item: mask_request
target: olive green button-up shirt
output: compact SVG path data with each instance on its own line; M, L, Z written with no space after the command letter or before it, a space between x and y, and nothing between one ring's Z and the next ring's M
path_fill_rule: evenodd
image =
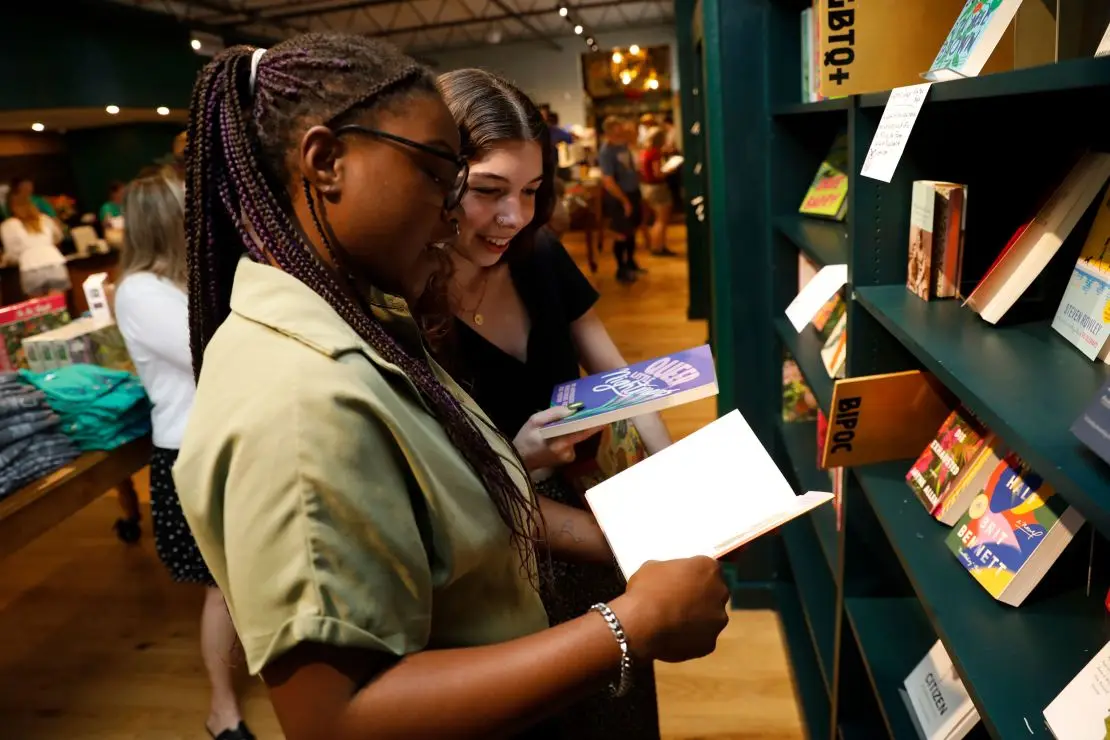
M533 633L548 627L547 615L510 541L510 535L480 479L456 449L402 370L375 351L319 296L290 274L243 259L237 267L229 316L208 345L193 410L173 473L183 509L203 556L226 599L253 674L302 640L403 654L429 649L493 644ZM394 337L419 342L415 326L402 301L377 294L374 309ZM430 359L439 380L458 398L504 460L515 460L510 449L470 398ZM526 488L523 471L506 461L510 475Z

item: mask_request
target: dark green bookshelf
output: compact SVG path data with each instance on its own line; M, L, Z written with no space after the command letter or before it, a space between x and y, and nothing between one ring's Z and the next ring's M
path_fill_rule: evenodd
M783 422L781 426L782 439L791 462L797 493L804 493L810 491L828 491L831 485L828 472L818 469L817 461L816 422ZM823 506L816 509L808 515L816 534L823 556L829 566L830 574L835 576L837 559L837 532L835 511L832 506Z
M798 593L788 584L780 584L776 589L776 604L787 648L791 657L792 676L795 690L809 738L830 737L830 702L826 687L821 677L821 671Z
M1082 583L1047 594L1041 586L1018 609L997 602L971 578L945 544L945 537L951 530L930 517L903 480L912 460L863 467L854 471L914 588L921 606L957 666L985 724L1000 738L1030 736L1025 720L1032 726L1033 736L1048 737L1039 713L1110 638L1110 622L1099 594L1085 596ZM1091 535L1085 528L1068 547L1084 549ZM1021 713L1013 712L1013 707L1033 708ZM1036 681L1027 671L1035 666Z
M1100 96L1105 96L1110 82L1110 68L1103 59L1095 57L1062 61L1054 64L934 84L926 103L973 101L992 98L1007 98L1047 94L1058 95L1062 93L1097 91ZM860 108L883 108L889 97L889 91L860 96Z
M820 565L823 558L815 531L809 518L802 517L782 526L782 534L794 582L796 586L825 686L831 695L833 688L837 594L835 582L828 570Z
M936 638L917 600L905 597L845 597L844 607L854 635L859 645L870 681L877 696L887 731L895 738L914 738L915 728L899 693L905 679L935 642ZM891 631L896 631L899 639L893 643L889 638Z
M794 102L779 104L773 107L772 111L774 116L792 116L842 112L848 109L851 103L850 98L837 98L809 103Z
M828 376L820 353L824 342L811 324L800 333L795 331L788 319L781 318L775 320L776 331L783 345L795 360L804 378L822 409L827 411L831 402L834 380Z
M788 425L781 420L781 361L785 350L793 356L822 408L828 409L834 387L820 359L821 340L811 326L797 334L782 313L797 292L799 253L821 265L847 263L847 376L856 377L918 368L929 371L1089 520L1020 608L999 604L967 573L943 542L949 530L929 517L904 482L909 460L854 469L845 477L839 529L832 505L779 530L777 578L797 599L783 599L796 625L800 611L809 644L787 634L799 697L820 681L829 704L816 710L813 690L802 702L811 738L916 738L897 689L937 638L943 641L982 719L971 737L1048 738L1041 711L1110 637L1110 620L1104 602L1110 582L1110 467L1084 449L1068 429L1110 374L1110 366L1088 361L1049 326L1066 278L1087 228L1082 223L1031 288L1020 310L993 327L955 300L922 301L905 290L912 181L936 178L967 183L970 193L963 276L969 286L977 281L1077 147L1110 151L1110 134L1091 112L1110 99L1110 58L1085 58L933 85L890 184L858 176L890 91L811 103L800 102L800 13L809 0L694 0L698 42L697 69L679 68L705 90L694 113L705 137L703 178L712 266L712 318L724 412L738 407L798 489L828 488L827 475L816 468L816 432L810 424ZM837 133L848 134L849 205L845 223L802 217L797 208ZM966 134L1005 131L1005 136Z
M775 220L776 228L800 250L820 267L833 264L845 264L848 259L848 237L846 224L839 222L800 215L781 216Z
M1090 453L1068 430L1110 375L1110 366L1089 361L1052 329L1048 320L1002 327L989 325L956 300L923 301L910 293L903 284L856 288L857 301L966 405L1104 533L1110 533L1110 467Z

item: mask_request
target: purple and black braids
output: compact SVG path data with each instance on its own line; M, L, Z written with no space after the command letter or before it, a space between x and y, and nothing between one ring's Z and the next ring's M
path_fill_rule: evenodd
M295 151L303 132L312 125L323 124L338 127L348 115L403 102L408 94L437 94L433 78L424 68L386 43L359 36L336 34L307 34L275 45L260 58L253 95L249 84L252 48L241 46L226 49L203 69L194 88L188 129L186 226L188 234L189 304L191 347L195 372L199 378L205 347L230 312L231 288L237 261L245 252L254 261L273 265L300 280L328 302L341 317L387 361L401 367L439 419L451 441L478 474L510 530L525 566L532 562L539 518L536 502L513 481L499 457L457 399L438 380L425 356L414 357L389 335L364 304L341 284L342 277L317 257L294 220L288 192L293 179L289 152Z

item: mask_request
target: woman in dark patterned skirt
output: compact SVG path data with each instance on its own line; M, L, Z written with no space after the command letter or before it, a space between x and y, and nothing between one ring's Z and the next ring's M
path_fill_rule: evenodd
M592 307L599 296L559 242L544 227L554 207L555 164L544 119L529 98L505 80L479 69L446 72L437 82L460 128L463 154L470 167L461 234L451 253L455 267L451 289L456 323L441 351L445 363L503 433L512 438L544 497L581 509L587 506L560 468L598 438L590 432L544 441L537 428L568 413L565 409L548 409L553 386L579 377L581 365L591 374L627 365ZM583 739L656 740L659 736L653 668L648 665L640 667L632 693L618 700L599 692L569 709L563 717L568 736ZM580 562L551 561L541 576L541 593L552 624L561 623L622 592L625 582L609 554L584 551ZM671 444L659 415L651 414L634 421L649 453ZM586 541L557 523L547 522L549 535Z
M114 307L116 320L138 374L152 403L153 450L150 468L152 518L157 554L175 581L201 584L207 588L201 619L201 650L213 692L205 728L217 740L253 740L253 736L242 719L233 683L237 635L223 598L208 570L182 512L172 473L194 397L195 389L189 340L184 213L184 191L180 181L157 174L138 178L127 187L123 207L126 223L121 269L124 278L115 292Z

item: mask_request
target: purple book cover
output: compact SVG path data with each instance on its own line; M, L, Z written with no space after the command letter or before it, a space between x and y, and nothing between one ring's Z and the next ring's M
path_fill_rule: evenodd
M557 385L552 393L551 406L560 406L581 403L582 408L567 418L544 427L544 437L570 433L716 395L718 391L713 357L708 344L630 365L618 370L593 375Z

